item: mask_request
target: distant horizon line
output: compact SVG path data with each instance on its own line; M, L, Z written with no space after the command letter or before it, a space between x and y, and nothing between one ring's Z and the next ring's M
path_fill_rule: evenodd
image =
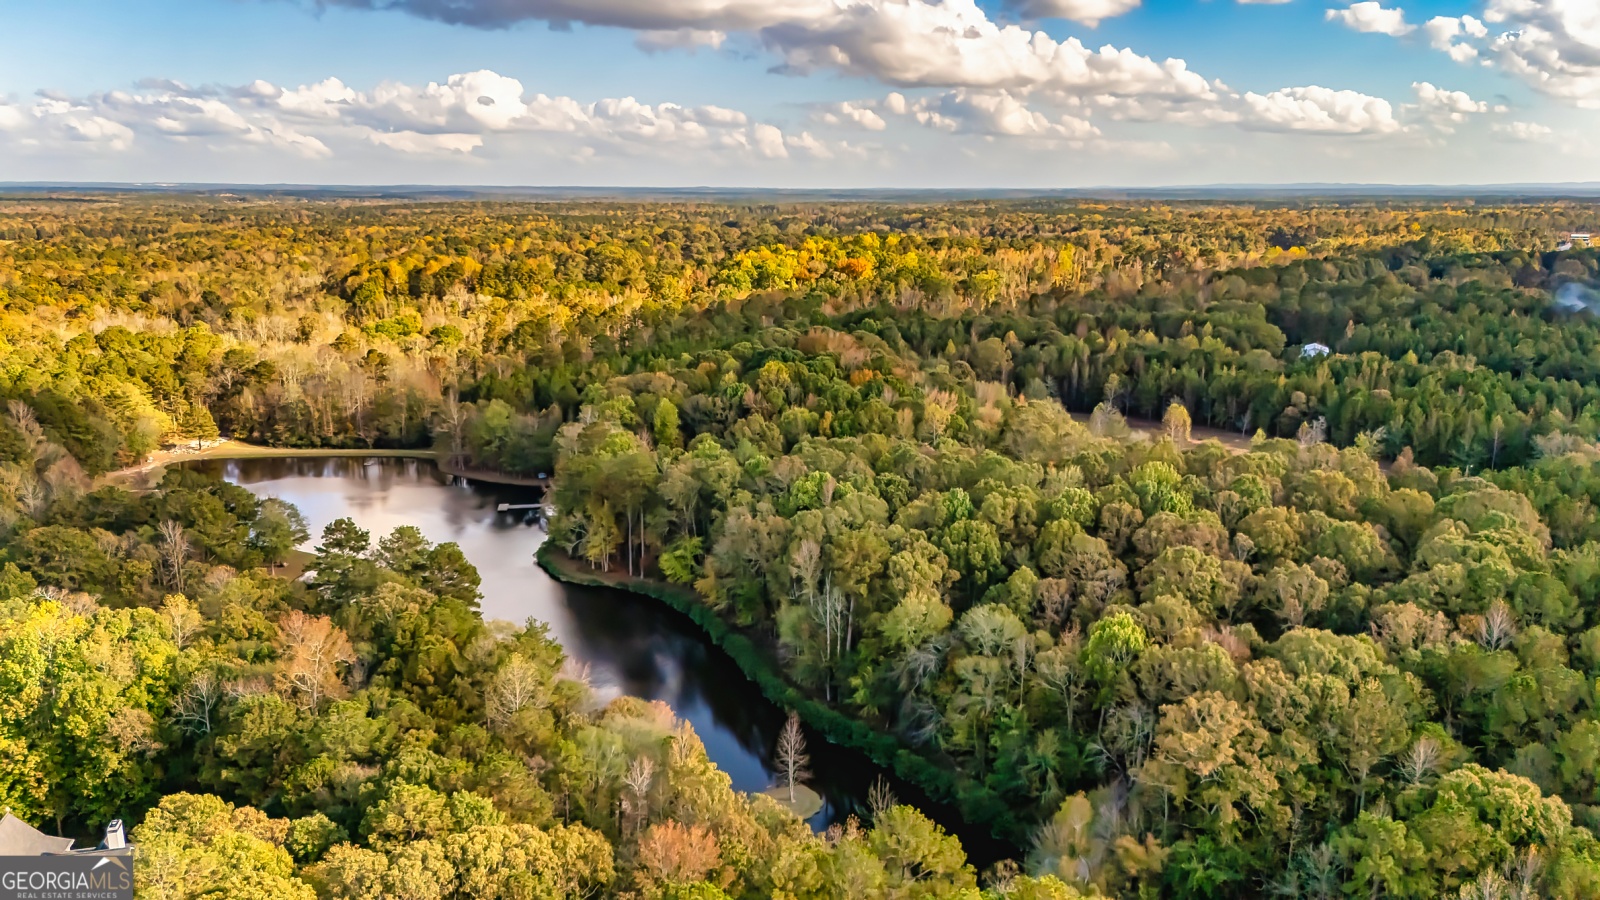
M1373 199L1388 197L1412 199L1427 198L1526 197L1544 199L1600 199L1600 181L1472 184L1393 184L1370 182L1227 183L1144 186L1113 185L1049 188L918 188L896 187L840 188L797 188L753 186L523 185L394 183L372 184L270 182L64 181L0 181L0 194L39 192L186 194L241 193L303 195L321 194L363 198L491 197L579 199L642 198L651 196L746 197L776 196L827 199L874 199L936 197L943 199L1025 199L1029 198L1138 199L1261 199L1331 197Z

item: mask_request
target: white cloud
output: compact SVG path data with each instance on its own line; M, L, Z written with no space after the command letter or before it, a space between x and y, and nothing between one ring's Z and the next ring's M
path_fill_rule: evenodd
M93 96L83 102L103 117L121 124L132 132L141 132L184 142L197 141L223 145L236 141L247 144L269 145L311 158L329 155L329 149L319 140L269 115L247 117L221 98L192 90L178 82L162 82L158 90L138 93L115 91Z
M819 106L812 116L822 123L834 126L851 126L871 131L883 131L888 127L886 122L871 102L855 102L848 101Z
M364 92L333 78L288 89L260 80L235 88L190 89L176 82L150 82L151 89L111 92L83 97L41 96L28 107L0 102L0 127L15 145L46 149L75 142L122 151L141 141L196 144L220 151L253 146L283 150L302 157L328 157L357 146L378 147L401 155L466 156L510 142L553 149L557 140L575 152L664 153L672 150L742 153L749 158L782 159L789 155L790 136L774 125L753 122L741 111L715 106L688 107L672 103L647 104L629 96L584 103L572 98L527 93L519 81L485 69L422 85L386 81ZM806 134L794 138L794 148L813 157L834 152L826 142Z
M692 52L703 47L715 50L721 48L726 41L728 36L724 31L687 28L664 30L652 30L642 32L636 41L639 47L648 52L675 50L684 50Z
M1543 93L1586 108L1600 108L1600 4L1589 0L1488 0L1484 20L1508 30L1491 43L1489 50L1502 68L1522 78Z
M114 151L126 150L133 142L135 136L133 130L124 124L99 114L92 103L55 96L46 96L39 99L30 110L34 120L32 131L40 132L33 140L43 139L93 145Z
M456 134L425 134L413 131L381 132L374 131L367 134L367 139L384 148L408 155L440 155L469 154L483 145L483 138L478 135Z
M1144 95L1214 97L1217 87L1189 69L1182 60L1158 61L1111 45L1092 51L1074 37L1059 42L1043 32L994 23L972 0L949 0L937 4L916 0L863 0L838 7L835 15L774 25L760 32L765 44L783 57L789 71L832 69L870 77L901 87L934 87L1021 91L1040 89L1080 94Z
M782 131L774 126L762 123L755 126L752 132L753 144L757 152L764 157L770 159L787 158L788 150Z
M1038 18L1063 18L1077 21L1093 27L1098 25L1103 20L1123 15L1139 7L1143 0L1007 0L1007 4L1023 16Z
M1088 98L1081 104L1118 121L1174 124L1195 127L1237 123L1242 119L1241 106L1242 98L1234 93L1224 97L1205 100L1148 96L1123 96L1099 95Z
M1540 92L1580 107L1600 109L1600 3L1593 0L1486 0L1482 20L1469 15L1431 18L1423 27L1431 46L1450 55L1457 62L1468 63L1480 60L1521 78ZM1494 25L1500 33L1491 39L1489 25Z
M912 100L893 94L881 104L837 104L813 109L813 119L829 126L885 130L884 114L914 106L925 122L942 128L998 136L1085 135L1095 131L1082 114L1095 110L1117 120L1205 126L1238 123L1247 127L1325 133L1378 133L1399 129L1388 102L1347 91L1301 88L1244 96L1189 69L1182 59L1160 60L1115 46L1089 47L1075 37L1056 38L1040 29L995 21L975 0L327 0L346 5L403 10L416 15L482 27L498 27L529 19L634 29L653 47L702 40L717 44L735 34L760 45L780 60L779 71L800 74L821 70L869 78L907 91L940 90L940 95ZM1066 17L1091 23L1136 8L1137 0L1002 0L1002 6L1023 16ZM1358 29L1395 35L1414 31L1401 12L1367 0L1327 14ZM752 133L733 143L756 149Z
M121 152L133 146L140 135L161 140L217 146L237 144L271 146L311 157L327 155L327 148L319 141L268 115L249 120L218 98L196 95L177 83L168 83L163 89L139 93L115 91L78 98L42 94L29 108L10 104L0 106L0 128L20 134L23 142L35 147L83 145Z
M1418 82L1413 84L1413 89L1417 95L1419 107L1427 114L1444 117L1454 122L1465 122L1470 115L1486 113L1490 109L1486 102L1474 100L1470 95L1464 92L1441 89L1427 82Z
M998 137L1023 137L1080 140L1098 136L1100 131L1086 120L1069 116L1052 117L1027 107L1022 101L1006 92L982 93L959 89L920 100L904 107L905 111L923 125L947 131Z
M21 129L27 122L27 115L24 110L7 101L0 101L0 131L9 131Z
M1043 31L997 23L973 0L322 0L330 4L375 9L391 9L452 23L492 28L529 20L626 28L644 33L640 39L656 49L683 40L721 43L728 35L745 34L781 59L783 70L794 72L828 69L872 78L897 86L1023 91L1035 89L1116 95L1213 96L1218 87L1190 70L1181 59L1156 60L1110 45L1093 51L1075 38L1057 40ZM1092 22L1135 7L1135 0L1014 0L1014 8L1035 15L1068 15Z
M1487 37L1488 31L1483 22L1469 15L1457 17L1437 16L1425 23L1423 29L1431 46L1448 54L1456 61L1462 63L1470 62L1479 56L1479 50L1471 44L1457 41L1463 38L1481 39Z
M772 140L751 140L752 134L728 142L725 132L750 130L749 118L742 112L716 106L688 107L671 103L645 104L632 97L604 99L586 105L572 98L526 93L520 81L484 70L452 76L444 82L418 86L386 81L369 92L354 91L335 79L293 89L282 89L259 81L240 95L245 101L311 122L332 120L385 137L368 137L375 143L404 153L469 153L485 145L482 137L499 133L545 133L611 143L662 143L749 148L776 159Z
M727 31L752 31L780 21L825 14L835 5L834 0L322 0L328 5L373 9L390 9L444 22L483 28L501 28L524 21L544 21L559 25L580 24L617 27L643 31L672 31L681 29Z
M520 81L486 70L453 75L443 84L431 83L419 89L397 82L383 82L373 92L369 109L374 116L409 124L421 122L438 131L502 131L510 128L530 114L529 106L522 101L523 89Z
M816 138L809 132L802 132L797 135L786 135L784 139L785 146L789 149L819 159L831 159L836 155L835 146Z
M1401 130L1392 105L1386 100L1352 91L1327 89L1319 86L1284 88L1264 95L1249 92L1243 96L1246 115L1242 125L1255 130L1355 135L1392 133Z
M1542 142L1553 135L1553 129L1543 125L1521 121L1514 121L1507 123L1495 123L1492 127L1493 132L1510 140L1532 142Z
M1406 35L1416 30L1416 26L1407 23L1402 8L1386 8L1376 0L1363 0L1343 9L1327 9L1325 15L1327 21L1338 22L1358 32L1383 34L1396 37Z

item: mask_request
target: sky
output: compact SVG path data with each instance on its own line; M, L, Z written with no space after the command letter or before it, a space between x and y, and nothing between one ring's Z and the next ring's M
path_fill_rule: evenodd
M0 181L66 181L691 187L1025 189L1239 184L1480 184L1600 182L1600 0L782 0L0 0Z

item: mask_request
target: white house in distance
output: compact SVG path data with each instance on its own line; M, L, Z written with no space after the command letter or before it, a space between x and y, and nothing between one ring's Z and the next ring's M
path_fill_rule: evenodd
M1301 359L1313 359L1328 356L1331 352L1331 348L1324 344L1317 342L1313 342L1303 346L1301 354Z

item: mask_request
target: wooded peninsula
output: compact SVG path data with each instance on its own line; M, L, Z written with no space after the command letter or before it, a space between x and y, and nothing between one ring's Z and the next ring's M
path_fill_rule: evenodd
M1491 200L1155 202L1068 200L551 202L14 192L0 198L0 806L44 831L84 838L120 817L130 823L140 898L797 900L1225 897L1594 898L1600 885L1600 252L1568 237L1600 225L1600 202ZM818 834L776 795L734 791L693 730L662 703L600 697L542 626L484 622L473 561L407 526L375 536L342 519L314 539L296 508L182 465L112 480L166 447L222 437L278 448L432 452L455 469L553 482L547 563L558 573L658 596L694 617L794 717L784 732L791 785L805 768L798 724L870 755L1016 852L980 868L949 830L888 793Z

